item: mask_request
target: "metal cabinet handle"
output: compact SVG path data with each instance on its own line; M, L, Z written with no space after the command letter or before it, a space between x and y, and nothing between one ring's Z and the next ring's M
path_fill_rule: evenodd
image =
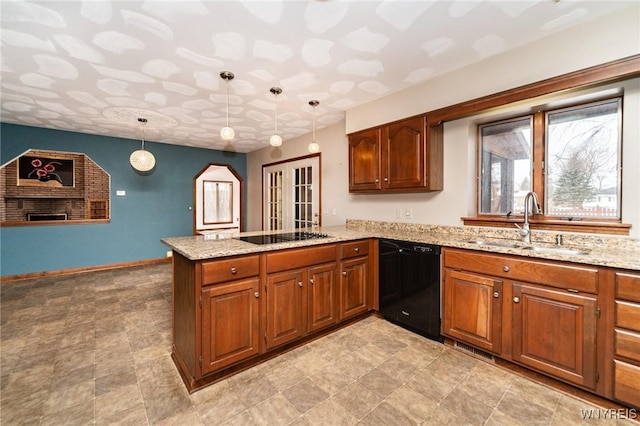
M513 301L514 303L518 303L520 302L520 298L516 296L517 297L513 297Z
M301 280L299 283L298 281L298 286L301 287L303 287L303 283Z
M388 182L388 178L386 176L384 179L385 182Z
M345 271L343 272L342 273L343 276L347 276L347 272Z
M259 292L255 292L254 295L256 298L259 298L260 294Z
M375 182L378 183L379 181L379 179L375 179Z
M236 267L232 267L230 270L231 274L235 274L237 273L237 269Z
M310 283L313 284L314 284L314 279L310 279Z
M357 253L359 252L359 248L357 247L353 250Z
M499 298L500 295L498 291L496 291L493 293L493 297L495 298Z
M503 267L503 271L505 272L509 272L510 270L509 266L505 265Z

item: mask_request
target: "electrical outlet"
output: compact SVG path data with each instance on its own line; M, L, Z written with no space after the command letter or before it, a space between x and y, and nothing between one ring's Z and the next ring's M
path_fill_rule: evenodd
M336 216L337 212L336 208L333 208L331 211L331 215L334 216Z
M170 250L166 252L166 257L172 257L172 251Z

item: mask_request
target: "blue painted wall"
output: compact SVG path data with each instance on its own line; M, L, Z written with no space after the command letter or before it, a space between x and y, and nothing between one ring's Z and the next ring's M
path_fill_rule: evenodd
M164 237L192 235L193 211L188 209L193 205L193 177L209 163L230 164L246 180L246 155L242 154L172 145L145 141L145 148L153 153L157 163L151 174L141 175L135 172L129 164L129 154L140 147L140 141L1 123L0 128L0 164L5 164L29 149L58 150L85 154L111 175L111 222L106 224L60 225L50 226L6 227L0 228L0 275L4 276L103 265L165 257L168 247L159 241ZM116 190L126 190L126 196L116 196Z

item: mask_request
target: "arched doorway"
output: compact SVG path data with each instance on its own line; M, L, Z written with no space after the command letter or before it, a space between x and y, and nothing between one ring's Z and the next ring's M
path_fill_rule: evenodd
M230 233L241 232L244 228L244 180L231 166L224 164L210 163L193 178L194 185L193 189L194 197L194 234Z

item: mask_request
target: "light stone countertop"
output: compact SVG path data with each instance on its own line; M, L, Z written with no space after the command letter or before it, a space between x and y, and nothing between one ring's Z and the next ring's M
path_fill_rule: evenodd
M208 238L202 235L181 237L164 238L160 240L178 253L191 260L200 260L294 248L348 241L365 238L375 238L392 239L496 253L517 255L533 258L554 260L640 271L640 240L614 236L597 236L589 234L563 233L563 245L559 248L586 251L585 255L570 255L554 252L539 252L524 248L526 244L520 241L518 231L509 229L460 226L460 227L353 220L348 219L345 226L321 227L313 231L329 234L328 238L260 245L242 241L232 237L277 233L273 231L221 235L219 240L214 233ZM533 230L531 246L555 248L555 233ZM477 240L502 243L517 244L517 248L471 243ZM288 232L294 230L283 230L277 232Z

